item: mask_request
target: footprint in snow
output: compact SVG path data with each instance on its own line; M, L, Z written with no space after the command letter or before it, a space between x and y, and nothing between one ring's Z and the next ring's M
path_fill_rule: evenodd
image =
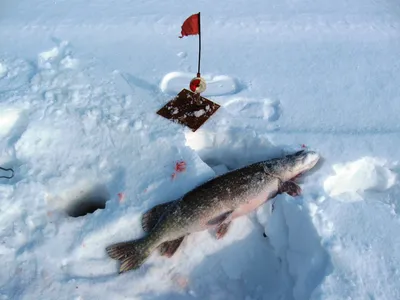
M201 94L204 96L219 96L230 95L238 93L242 88L238 81L234 78L230 76L224 75L220 75L214 76L207 74L202 75L207 84L207 90ZM160 88L162 92L169 94L174 95L178 94L183 88L189 88L190 81L194 78L196 74L192 73L180 72L172 72L165 75L162 80L160 84Z
M277 121L280 117L281 113L280 105L279 101L276 101L268 99L261 99L259 100L242 98L238 98L229 101L224 104L224 108L232 114L239 117L249 119L262 119L271 122Z

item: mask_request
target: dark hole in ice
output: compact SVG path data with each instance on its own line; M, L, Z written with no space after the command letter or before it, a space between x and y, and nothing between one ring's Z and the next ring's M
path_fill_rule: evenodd
M72 217L79 217L84 216L88 214L94 213L97 209L104 209L107 201L108 201L110 196L107 190L104 186L97 186L92 189L86 192L82 192L82 194L74 200L73 200L71 205L69 205L66 209L67 214Z

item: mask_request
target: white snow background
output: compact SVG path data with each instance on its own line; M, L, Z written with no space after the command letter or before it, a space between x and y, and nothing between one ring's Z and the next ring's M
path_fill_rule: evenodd
M104 299L294 299L400 299L400 187L398 179L400 152L400 3L395 0L286 0L187 1L121 0L1 0L0 5L0 166L16 170L13 180L0 179L0 299L71 299L75 300ZM171 259L152 255L140 270L117 275L117 262L106 256L105 247L113 243L143 236L139 218L144 211L159 203L175 199L212 177L255 161L279 156L301 148L302 143L323 156L321 166L302 179L303 194L299 197L277 196L272 214L270 201L254 213L236 220L223 240L216 240L212 231L192 234ZM205 96L222 105L221 109L196 133L160 117L155 112L188 84L197 71L197 37L178 38L183 20L200 10L202 14L202 72L208 84ZM187 170L172 177L175 163L186 161ZM85 205L105 208L77 218Z

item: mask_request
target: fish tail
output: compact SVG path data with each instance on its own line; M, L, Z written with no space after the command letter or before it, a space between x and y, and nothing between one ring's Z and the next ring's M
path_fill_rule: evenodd
M147 237L131 241L119 243L111 245L106 248L107 254L112 258L121 261L119 273L122 273L139 268L144 262L150 254L151 252L148 241Z

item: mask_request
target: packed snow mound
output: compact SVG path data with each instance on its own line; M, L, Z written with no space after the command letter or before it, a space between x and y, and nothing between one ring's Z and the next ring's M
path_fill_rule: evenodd
M271 206L271 202L265 205L258 210L256 214L257 220L264 228L267 238L280 262L286 276L285 282L291 290L290 296L287 294L285 299L315 299L319 291L319 287L324 280L329 276L332 271L332 264L329 253L323 246L321 231L330 232L331 224L325 221L321 222L322 213L318 206L309 202L309 196L302 199L297 197L295 198L285 195L279 195L274 202L274 208L272 213Z
M0 62L0 79L6 75L7 71L7 67L3 64Z
M24 118L24 114L22 110L14 108L2 108L0 112L0 138L4 138L8 135L13 131L15 132L18 128L23 127L23 123L26 123Z
M261 130L245 128L239 127L233 124L224 124L224 120L230 118L221 111L220 116L221 119L215 118L210 126L205 126L194 133L189 131L185 132L186 145L196 151L203 161L212 167L220 165L224 165L230 170L242 167L249 164L281 155L283 154L282 149L273 145L266 134ZM217 128L214 130L211 128Z
M325 180L324 185L325 191L332 197L340 196L344 195L347 201L358 201L363 200L362 193L369 190L378 191L383 191L388 189L394 185L396 181L396 174L387 166L385 161L374 157L365 157L356 161L342 164L333 165L333 168L336 174L329 177Z

